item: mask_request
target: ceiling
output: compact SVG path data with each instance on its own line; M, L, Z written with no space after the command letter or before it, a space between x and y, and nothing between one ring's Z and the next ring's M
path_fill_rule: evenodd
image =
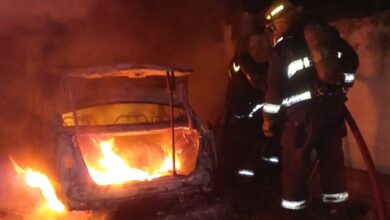
M303 5L306 9L310 9L313 13L329 19L343 18L348 17L358 17L367 16L381 11L390 10L390 0L291 0L292 4ZM262 13L269 4L273 2L272 0L236 0L236 2L240 5L243 10L253 13ZM230 0L231 1L235 1L235 0Z

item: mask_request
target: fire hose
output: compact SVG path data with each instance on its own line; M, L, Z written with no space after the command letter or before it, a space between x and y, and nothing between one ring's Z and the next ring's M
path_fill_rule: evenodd
M380 185L377 174L376 169L369 151L366 143L356 123L351 114L346 106L344 106L345 112L345 118L347 122L356 141L363 158L366 165L369 178L374 197L375 209L378 220L386 220L386 214L383 195L383 192Z
M350 112L346 106L344 106L345 118L349 126L358 146L366 166L369 179L373 194L374 205L376 215L378 220L386 220L386 214L382 189L379 182L375 166L372 158L368 149L368 147L357 125ZM309 179L310 182L313 179L318 168L319 162L317 158L313 166Z

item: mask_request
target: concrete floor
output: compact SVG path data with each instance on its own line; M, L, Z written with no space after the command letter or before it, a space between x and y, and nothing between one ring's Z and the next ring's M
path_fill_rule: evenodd
M277 216L280 212L279 204L280 200L279 195L280 186L277 175L270 176L265 173L254 179L220 177L213 192L206 194L197 194L164 201L154 200L136 202L125 204L116 211L84 212L69 212L63 215L53 216L30 214L35 208L34 198L40 198L39 192L31 194L31 190L27 190L21 185L25 184L14 178L8 178L9 182L3 180L0 184L0 220L36 220L40 219L51 220L120 220L124 219L151 220L228 220L232 219L247 220L255 220L260 219L265 220L278 219ZM352 219L373 219L373 204L369 181L365 172L347 169L347 179L350 198L348 205L348 211ZM310 193L312 199L309 211L310 219L324 219L324 209L320 201L320 193L318 179L314 178L311 184ZM387 210L390 210L390 176L381 175L380 179L384 188L383 193L386 203ZM8 176L15 171L8 169L3 169L0 165L3 177Z
M189 197L183 197L178 200L174 200L164 203L158 202L154 202L126 206L111 215L111 219L131 219L129 218L142 219L179 220L184 219L194 220L213 219L217 220L224 219L244 219L253 220L262 219L266 220L277 219L280 212L279 203L279 185L278 181L265 178L260 178L255 180L248 180L242 179L230 182L226 180L221 181L216 190L212 194L208 195L201 194ZM374 219L373 202L370 190L370 186L366 174L362 171L347 169L348 188L350 193L350 199L348 203L348 212L351 219ZM320 192L318 187L317 180L313 180L313 186L310 190L313 198L308 213L309 219L325 219L325 209L320 201ZM383 185L386 186L384 193L386 200L387 210L390 206L390 176L381 176ZM131 210L137 210L135 213Z

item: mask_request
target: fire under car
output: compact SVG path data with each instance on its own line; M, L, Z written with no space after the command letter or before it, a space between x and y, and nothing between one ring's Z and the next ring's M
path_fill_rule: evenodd
M211 190L213 178L217 162L215 144L212 133L202 125L190 105L188 99L188 77L192 72L191 70L149 65L116 65L118 66L89 68L69 72L62 77L58 101L61 100L58 110L56 140L57 170L62 200L70 210L86 210L114 208L125 202L146 198L165 198Z

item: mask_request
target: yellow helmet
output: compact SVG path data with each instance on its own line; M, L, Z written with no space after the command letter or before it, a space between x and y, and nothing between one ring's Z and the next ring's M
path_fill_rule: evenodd
M265 17L267 21L271 21L279 17L287 11L292 8L294 8L294 6L290 1L286 0L276 0L268 9L265 14Z

